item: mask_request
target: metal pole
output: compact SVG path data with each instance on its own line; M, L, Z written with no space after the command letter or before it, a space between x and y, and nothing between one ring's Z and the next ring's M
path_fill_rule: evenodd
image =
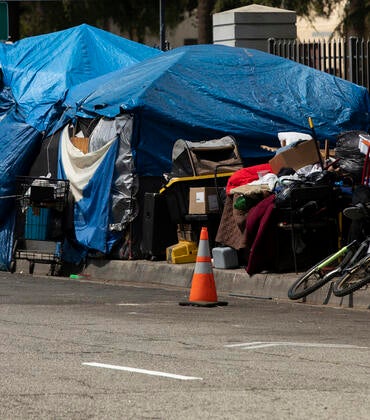
M166 39L165 32L166 34L165 21L165 0L160 0L160 48L162 51L166 50Z

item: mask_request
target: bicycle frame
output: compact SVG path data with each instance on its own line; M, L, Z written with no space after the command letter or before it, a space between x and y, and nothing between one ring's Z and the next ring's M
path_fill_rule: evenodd
M368 237L360 243L356 240L354 240L349 244L343 247L335 253L318 265L317 270L321 270L339 258L343 257L342 261L339 264L336 268L328 272L324 277L328 281L335 277L341 276L369 252L370 241L370 237ZM352 254L349 253L354 250L356 251Z
M358 258L363 252L365 247L363 242L359 245L358 241L354 240L349 244L343 247L335 253L325 260L323 261L317 266L316 271L322 270L330 264L343 256L343 259L339 265L334 269L329 272L325 275L325 278L331 278L336 276L342 273L345 268L352 265ZM345 256L354 249L356 250L349 260L346 260Z

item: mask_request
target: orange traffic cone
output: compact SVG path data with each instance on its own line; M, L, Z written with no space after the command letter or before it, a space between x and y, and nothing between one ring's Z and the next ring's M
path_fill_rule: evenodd
M220 302L218 300L212 266L209 245L208 231L206 227L202 227L200 238L194 273L193 272L192 284L189 298L189 302L179 302L180 305L204 306L208 307L217 306L223 306L229 304L226 302Z

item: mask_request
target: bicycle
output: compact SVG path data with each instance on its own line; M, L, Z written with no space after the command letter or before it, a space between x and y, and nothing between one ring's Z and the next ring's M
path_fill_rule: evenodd
M345 270L344 275L335 282L333 286L333 291L334 295L338 297L342 297L348 295L353 292L362 288L367 285L370 281L370 255L369 250L366 255L359 261Z
M370 254L368 253L370 245L370 236L367 236L365 240L361 242L355 240L329 256L308 270L295 281L288 290L288 297L293 300L297 300L306 296L317 290L336 277L341 277L333 284L333 293L337 296L343 296L362 287L370 281ZM354 281L355 275L360 273L367 274L367 277L361 277L358 281ZM366 272L369 265L369 273Z

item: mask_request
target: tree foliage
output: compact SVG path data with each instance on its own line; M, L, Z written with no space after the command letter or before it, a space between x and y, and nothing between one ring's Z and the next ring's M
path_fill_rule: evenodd
M84 23L88 23L103 29L109 29L111 23L115 24L118 32L127 33L130 39L143 42L146 34L159 33L159 0L127 0L123 1L111 0L62 0L60 1L51 1L21 2L20 35L24 37L64 29ZM195 0L166 1L166 25L173 27L182 20L186 11L194 9L197 4Z
M71 0L49 1L24 1L18 2L10 0L7 4L11 7L17 3L20 19L20 37L24 37L64 29L84 23L88 23L104 29L112 30L111 24L116 25L117 31L127 35L130 39L143 42L147 34L159 34L159 6L160 0ZM330 16L336 6L343 4L343 0L175 0L166 0L166 26L173 27L184 18L185 12L198 8L198 34L199 42L204 43L211 42L212 28L212 13L231 9L252 4L257 4L294 10L301 16L311 18L315 16ZM337 29L343 35L356 35L368 38L370 31L370 0L346 0L344 10L344 18Z

